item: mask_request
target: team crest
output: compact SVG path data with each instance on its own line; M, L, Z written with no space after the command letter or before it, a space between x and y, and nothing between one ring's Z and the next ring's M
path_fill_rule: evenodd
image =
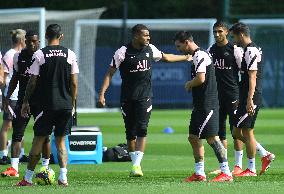
M146 57L149 57L149 53L146 53Z

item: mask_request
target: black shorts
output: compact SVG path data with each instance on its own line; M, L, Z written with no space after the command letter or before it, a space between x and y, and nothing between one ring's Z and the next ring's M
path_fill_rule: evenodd
M7 112L4 111L3 114L3 120L5 120L12 121L14 117L13 114L14 111L14 114L15 112L16 107L17 103L17 100L11 100L9 106L10 104L11 110L12 108L13 112L9 111Z
M72 125L72 110L47 110L42 112L42 114L37 117L34 124L34 135L37 136L47 136L51 134L52 132L53 126L54 128L54 135L55 137L68 135L71 129Z
M152 107L152 99L150 98L145 98L147 99L137 100L132 100L126 101L121 103L121 107L122 115L124 120L126 132L126 139L129 140L133 140L137 138L135 137L146 137L147 135L147 129L151 113Z
M218 136L218 126L219 116L219 112L218 108L209 110L199 109L194 108L192 111L191 116L190 124L189 129L189 134L192 134L197 136L201 139L204 139L215 136Z
M256 105L255 112L253 116L249 116L246 109L246 104L241 104L240 106L239 104L236 114L236 116L234 124L235 127L245 129L253 129L260 107L259 105Z
M225 100L219 100L219 130L218 135L221 141L226 139L226 125L227 115L229 115L230 130L232 135L233 126L234 124L235 114L237 110L238 104L238 100L233 101L228 99L228 100L223 99Z
M12 136L13 142L19 142L23 139L22 138L24 135L25 130L32 115L34 117L34 121L42 112L42 108L40 106L36 105L30 105L30 109L31 113L28 118L25 118L21 116L21 110L22 104L17 104L15 111L16 116L17 117L13 119L12 124L13 128L13 132Z

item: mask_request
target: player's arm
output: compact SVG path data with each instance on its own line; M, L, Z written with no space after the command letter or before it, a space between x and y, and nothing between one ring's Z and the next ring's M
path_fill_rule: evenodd
M18 71L18 61L19 53L17 53L14 55L13 62L13 74L9 84L7 93L6 98L7 100L10 99L10 98L17 86L19 79L19 75L17 71Z
M254 107L253 98L255 90L256 85L257 71L255 70L250 70L249 72L248 70L249 80L249 88L247 102L247 111L249 115L253 115L254 113Z
M4 79L4 70L3 66L1 62L1 59L0 62L0 88L4 87L5 84Z
M34 91L36 86L38 77L39 75L40 67L44 62L43 63L44 58L43 54L41 50L37 50L39 51L35 52L32 58L32 60L33 64L30 67L28 71L29 74L31 75L27 85L26 87L25 94L22 105L21 112L22 117L29 117L30 113L30 111L29 102L28 102Z
M98 105L100 107L104 107L105 105L105 93L109 86L111 82L113 76L117 69L115 67L111 66L110 66L104 78L103 85L102 83L101 89L99 94L99 98Z
M202 85L205 81L205 74L204 72L200 72L196 74L195 78L190 81L186 82L185 87L186 90L188 91L192 89L194 87L196 87Z
M28 82L25 93L25 97L24 97L22 106L21 113L22 116L27 118L28 117L30 113L30 109L29 104L28 102L35 89L37 81L38 75L31 75L31 76Z
M78 91L78 78L77 74L71 74L71 93L72 101L72 105L75 109L76 100Z
M262 61L261 60L261 52L255 47L248 47L246 52L245 53L245 61L247 65L247 67L249 78L249 88L247 102L247 111L249 115L253 115L254 113L254 108L255 110L253 99L255 91L257 75L258 66L258 62Z
M5 111L8 111L9 100L11 96L16 88L18 83L19 77L17 74L18 73L13 73L13 75L10 81L8 88L7 94L3 99L3 107Z
M190 61L192 60L192 56L188 54L189 55L178 55L170 54L162 53L162 61L167 62L175 62L186 61Z

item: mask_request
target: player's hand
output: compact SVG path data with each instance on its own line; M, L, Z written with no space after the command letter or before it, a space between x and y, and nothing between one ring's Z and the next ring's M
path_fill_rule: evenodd
M187 81L185 85L185 89L186 91L190 91L192 89L191 82L192 81Z
M193 59L192 55L189 54L185 56L187 56L187 61L192 61Z
M21 116L25 118L28 118L30 114L30 108L29 104L24 102L22 105L21 112Z
M75 112L75 107L73 105L72 110L72 116L74 116Z
M98 102L97 103L97 107L100 108L104 108L106 104L105 102L105 98L104 95L100 95L99 98Z
M247 99L247 107L246 107L248 115L251 116L253 116L255 111L255 106L252 99Z

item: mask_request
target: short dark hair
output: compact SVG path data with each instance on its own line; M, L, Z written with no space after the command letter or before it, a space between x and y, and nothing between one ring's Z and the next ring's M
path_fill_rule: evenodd
M193 37L191 33L187 31L180 31L176 33L173 39L173 41L177 41L177 40L181 42L185 42L187 40L193 41Z
M32 36L38 36L38 33L37 32L33 30L29 30L29 32L28 30L25 36L25 38Z
M141 24L136 24L136 25L132 27L132 35L134 35L140 33L141 33L142 30L148 30L149 32L149 30L145 25Z
M236 23L229 29L230 31L231 32L235 34L239 34L242 33L246 36L250 36L250 30L248 26L248 25L245 24L241 22L237 23Z
M61 37L59 36L62 35L61 26L57 24L51 24L47 27L46 31L46 35L48 39L53 39Z
M223 21L217 21L215 24L214 22L213 29L217 27L222 27L228 30L229 28L227 23Z

